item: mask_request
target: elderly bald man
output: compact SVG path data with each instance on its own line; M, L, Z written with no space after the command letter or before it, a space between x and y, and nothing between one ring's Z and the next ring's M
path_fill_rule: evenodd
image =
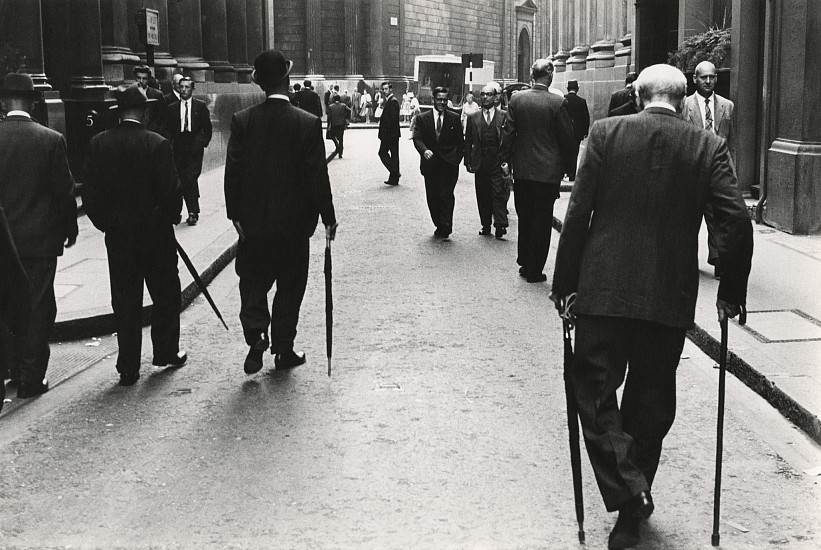
M687 82L680 70L665 64L646 68L635 83L643 110L634 116L602 118L592 126L566 214L558 248L551 298L563 314L569 297L575 294L576 345L572 381L587 449L607 511L619 511L618 519L610 535L608 549L630 548L639 542L639 524L655 510L650 493L659 463L663 440L673 423L676 410L676 372L687 329L693 325L699 278L697 240L702 217L709 206L716 219L718 250L725 273L719 285L716 305L718 320L736 316L745 303L753 246L751 221L738 188L726 141L680 118ZM620 409L615 391L625 382Z
M180 73L176 73L172 76L171 81L172 89L170 93L164 95L164 98L167 105L170 105L176 102L180 102L180 82L184 77L184 75Z
M466 123L465 146L466 146L465 165L468 171L475 174L475 187L481 226L480 235L490 235L491 222L495 228L495 237L501 241L507 232L508 222L508 212L507 205L510 194L510 190L502 175L498 154L506 111L499 108L502 90L498 83L490 82L480 91L481 109L467 117Z
M696 66L693 78L696 88L696 93L686 98L684 108L684 118L696 126L719 135L727 140L732 159L735 153L733 128L734 102L719 95L714 92L718 77L714 64L708 61L702 61ZM712 214L709 210L705 215L708 234L708 263L714 266L714 274L716 279L721 278L722 268L718 255L716 237L715 224Z

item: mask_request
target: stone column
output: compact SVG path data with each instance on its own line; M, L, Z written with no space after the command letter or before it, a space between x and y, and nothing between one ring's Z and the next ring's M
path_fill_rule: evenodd
M818 92L818 84L821 80L821 60L817 52L821 51L821 0L785 0L773 4L770 20L773 24L772 46L774 54L769 89L765 91L765 108L772 113L770 135L776 138L772 143L767 154L766 185L767 200L764 218L767 223L787 232L797 234L821 234L821 96ZM734 26L745 21L733 3ZM748 116L736 110L736 117Z
M321 53L322 49L321 16L321 0L305 0L306 20L305 18L306 54L306 73L315 79L320 78L324 78L323 73ZM377 2L380 6L372 6L373 11L381 11L381 2Z
M247 0L246 4L247 24L247 45L248 63L253 65L253 61L258 54L265 50L265 18L263 0Z
M206 61L210 66L209 74L213 70L213 81L218 82L231 82L235 80L236 73L233 66L228 62L227 19L226 0L201 0L202 22L203 52Z
M226 18L227 30L228 60L234 68L237 74L237 82L244 83L250 83L252 69L248 62L247 37L247 21L246 0L226 0Z
M43 42L41 16L41 0L7 0L0 3L0 36L3 42L13 50L7 53L17 56L17 60L20 64L17 70L30 75L37 89L47 91L52 89L46 77L44 68Z
M122 1L114 0L100 0L102 43L102 56L104 75L106 81L114 85L133 79L132 72L132 67L140 62L140 57L132 51L129 45L129 26L134 22L134 17L129 17L128 5Z
M360 42L360 29L359 12L361 0L345 0L344 8L345 10L345 50L346 48L345 66L346 78L353 79L362 79L360 58L361 59L362 51L365 46Z
M171 54L177 59L178 65L185 75L190 77L197 82L204 82L206 78L206 73L209 66L202 57L203 47L201 20L201 11L200 0L173 0L168 5L168 15L169 41Z
M127 4L128 16L128 24L130 31L130 47L139 56L142 63L146 63L147 59L145 51L145 46L140 39L137 23L138 12L145 7L159 11L159 25L160 45L155 47L154 58L154 75L159 80L169 80L178 63L169 52L169 28L168 23L169 15L166 0L128 0ZM122 3L122 0L113 0L115 4Z

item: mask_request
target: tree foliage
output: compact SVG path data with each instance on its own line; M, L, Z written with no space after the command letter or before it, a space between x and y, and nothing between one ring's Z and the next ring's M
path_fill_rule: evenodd
M693 71L696 65L702 61L710 61L718 68L729 68L731 52L731 28L712 28L705 32L687 38L677 50L668 55L668 64L675 66L685 73Z

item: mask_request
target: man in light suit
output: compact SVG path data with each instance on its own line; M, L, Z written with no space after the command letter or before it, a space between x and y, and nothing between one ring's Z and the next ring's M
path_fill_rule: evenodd
M209 109L204 101L193 97L194 83L191 78L185 77L179 82L180 94L180 101L167 106L165 114L167 133L174 149L174 158L181 184L182 192L188 212L187 225L197 225L200 212L198 178L201 173L204 154L204 150L210 142L212 135L212 126Z
M693 78L697 92L685 99L684 118L696 126L721 136L727 140L732 160L734 159L735 148L733 128L734 124L734 102L714 93L717 77L715 66L710 61L703 61L696 66ZM718 253L715 227L712 211L708 209L704 216L708 232L708 263L714 266L714 274L716 279L721 278L722 268Z
M268 332L270 324L270 344L277 370L295 367L306 362L305 353L293 351L300 308L307 282L309 261L309 242L321 214L326 239L334 239L337 226L328 173L320 118L293 106L288 100L289 74L293 64L280 51L268 50L256 56L252 78L268 96L265 102L238 112L232 118L224 180L227 216L233 223L240 239L236 262L241 302L240 319L249 350L244 363L245 374L254 374L263 368L263 353L269 346ZM268 309L268 294L275 281L277 286L271 310Z
M37 123L30 114L39 95L34 89L32 78L23 74L7 74L0 92L0 100L7 116L0 124L0 200L20 259L27 276L31 299L30 318L20 338L11 338L4 327L0 327L1 347L8 351L10 363L8 369L13 379L19 379L17 396L21 398L35 397L48 391L48 383L45 378L50 356L49 338L52 331L57 311L54 287L58 256L63 255L63 249L74 244L78 234L74 181L67 158L65 139L61 134ZM0 264L0 270L11 269L4 264Z
M572 381L587 449L606 509L620 512L608 544L609 549L630 548L639 542L639 524L655 510L650 493L659 463L663 440L673 423L676 406L676 373L687 328L692 327L698 291L697 239L702 217L709 204L717 220L719 253L726 272L718 288L717 310L719 321L737 315L745 306L753 243L751 222L737 186L726 141L694 127L680 117L687 81L679 70L666 64L645 68L635 83L643 109L638 115L600 119L592 127L566 215L558 247L551 299L569 321L575 313L576 344ZM627 364L629 368L620 407L615 393L624 381ZM567 303L575 294L572 310Z
M433 91L434 109L418 116L414 128L413 139L414 145L420 155L420 170L425 179L426 198L432 220L436 228L434 235L446 240L452 232L453 214L455 201L454 191L459 175L459 165L462 159L464 150L464 140L460 116L446 108L448 97L448 90L443 87L436 87Z
M501 88L497 82L490 82L482 90L480 95L482 108L467 118L465 141L465 164L468 171L475 174L475 187L481 225L480 235L490 235L491 222L494 226L496 239L502 240L507 231L508 223L508 214L507 203L509 199L510 190L503 177L498 157L499 148L506 111L498 108L501 98Z
M515 206L519 218L518 263L520 267L519 274L532 284L547 281L543 270L547 259L552 230L553 206L559 195L560 182L565 173L572 181L576 168L576 144L572 122L566 108L567 100L548 91L553 78L553 63L546 59L539 59L532 65L531 73L534 84L531 89L518 91L510 100L504 125L499 156L505 176L512 171L515 181Z

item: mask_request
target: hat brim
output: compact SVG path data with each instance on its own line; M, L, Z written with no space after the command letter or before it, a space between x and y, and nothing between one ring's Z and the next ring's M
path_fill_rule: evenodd
M128 107L139 105L146 105L160 101L157 99L146 99L145 101L138 103L133 103L125 106ZM120 106L119 104L115 104L111 106L110 105L109 110L113 110L121 107Z

